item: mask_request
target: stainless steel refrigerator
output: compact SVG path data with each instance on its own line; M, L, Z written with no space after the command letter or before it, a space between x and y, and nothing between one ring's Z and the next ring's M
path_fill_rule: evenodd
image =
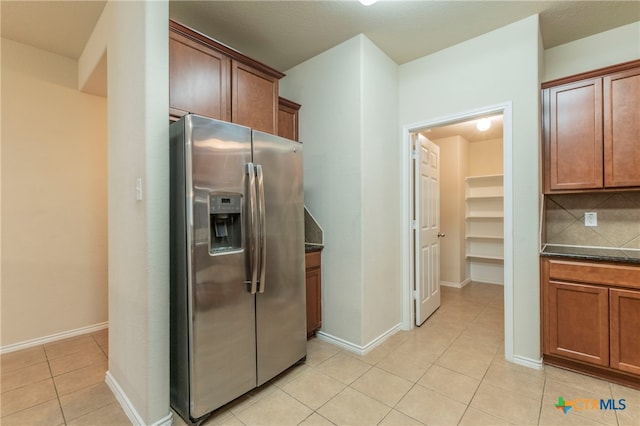
M170 126L171 238L170 352L171 358L171 405L180 416L193 424L205 418L209 413L269 380L306 357L306 331L302 165L302 144L237 125L190 114Z

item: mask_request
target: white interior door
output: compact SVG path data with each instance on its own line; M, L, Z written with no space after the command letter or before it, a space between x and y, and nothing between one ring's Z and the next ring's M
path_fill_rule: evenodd
M422 135L418 134L415 140L416 159L414 175L414 215L416 227L415 236L414 258L415 272L414 276L415 302L415 317L417 325L421 325L440 305L440 245L439 241L440 233L440 194L439 188L440 160L439 147Z

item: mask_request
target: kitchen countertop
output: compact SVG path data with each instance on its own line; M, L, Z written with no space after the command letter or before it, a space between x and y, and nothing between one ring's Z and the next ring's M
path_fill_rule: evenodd
M540 253L541 256L549 257L553 256L584 260L590 260L614 262L640 264L640 250L635 249L613 248L591 247L549 244L545 244Z
M305 253L320 251L324 248L324 245L316 244L305 243Z

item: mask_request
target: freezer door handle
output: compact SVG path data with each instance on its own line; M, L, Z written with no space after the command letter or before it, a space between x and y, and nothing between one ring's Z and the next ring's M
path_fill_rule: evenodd
M263 293L265 289L266 261L266 218L265 205L264 182L264 178L261 164L256 166L258 199L258 203L260 235L260 242L259 246L260 250L260 263L259 292Z
M257 245L258 229L257 211L256 176L254 164L250 161L247 165L247 174L249 179L248 183L249 195L248 212L250 228L248 242L249 240L249 258L251 279L250 284L250 293L254 295L257 291L259 253Z

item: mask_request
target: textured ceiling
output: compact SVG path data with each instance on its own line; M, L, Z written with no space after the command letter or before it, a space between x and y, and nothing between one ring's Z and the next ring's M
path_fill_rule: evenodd
M16 1L0 0L1 32L3 37L71 58L75 59L79 57L99 18L106 3L105 1Z
M640 1L614 1L382 1L368 7L354 1L170 1L170 16L279 70L284 71L362 32L397 63L402 64L517 21L540 12L541 31L545 49L626 24L640 20Z
M362 32L399 64L410 61L540 12L542 38L545 48L551 47L640 20L640 1L406 1L382 0L367 8L354 0L346 1L169 1L170 17L213 37L226 44L277 69L284 71ZM2 36L72 58L78 58L104 6L105 1L15 1L1 0Z

